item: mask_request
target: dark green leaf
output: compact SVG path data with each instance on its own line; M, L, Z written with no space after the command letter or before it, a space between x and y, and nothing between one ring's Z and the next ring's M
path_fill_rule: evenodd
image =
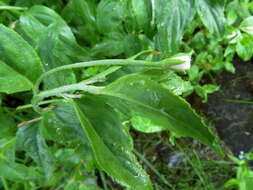
M0 25L0 59L2 60L0 63L0 92L13 93L23 91L30 90L38 77L42 74L43 70L42 65L39 58L33 48L15 32L9 28L5 27L4 25Z
M224 13L224 0L196 0L196 4L198 13L205 26L209 29L211 33L214 33L219 36L222 36L224 32L226 24Z
M22 150L26 151L31 158L40 166L41 166L47 178L51 177L54 167L54 163L53 156L50 151L47 145L43 136L42 135L40 127L41 125L40 123L36 123L28 126L20 127L17 133L17 140L16 145L18 150Z
M0 108L0 139L6 137L4 138L10 137L15 135L16 125L13 118L12 118L6 114L4 114L1 110Z
M97 11L97 24L98 28L101 33L119 32L123 32L123 27L122 23L125 18L125 14L126 8L124 2L125 1L111 0L103 0L98 4Z
M95 57L111 57L119 55L123 53L124 51L124 36L120 33L113 32L106 35L101 43L97 43L92 49L92 56Z
M85 162L85 168L89 170L94 169L94 159L92 151L88 140L77 117L74 109L72 105L68 102L63 102L63 101L54 105L57 107L52 111L48 112L43 115L43 133L46 139L53 141L64 146L75 147L78 151L78 156L82 157L83 162ZM76 159L74 156L74 154L72 159ZM63 159L67 162L68 159Z
M183 36L186 27L192 19L194 15L194 0L156 0L154 10L155 8L155 18L157 26L158 32L156 36L156 46L158 50L162 51L164 57L168 57L177 52Z
M88 53L85 49L78 45L72 32L70 28L60 16L53 10L43 6L34 6L26 12L21 16L20 21L17 26L17 31L31 44L36 48L41 58L43 63L46 70L49 70L59 66L69 64L75 62L86 60L88 59ZM67 83L67 84L75 82L75 77L72 71L62 71L57 75L53 75L46 79L46 88L50 88L59 86Z
M203 123L200 117L193 111L188 103L178 96L174 95L171 91L166 89L146 76L133 74L123 77L119 79L102 90L102 93L118 98L125 101L131 113L132 119L132 123L135 128L144 132L155 132L165 130L169 130L179 137L191 137L197 139L204 144L217 150L217 144L215 144L215 137Z
M131 0L131 5L135 22L137 22L138 31L142 32L143 30L147 35L150 30L152 17L151 3L150 0Z
M130 137L127 131L123 127L118 119L116 112L109 106L104 102L103 98L87 97L80 100L74 102L75 109L84 130L88 138L93 150L98 165L112 177L123 185L131 189L135 190L152 189L148 176L146 175L144 171L138 163L135 157L131 152L133 148L133 145Z

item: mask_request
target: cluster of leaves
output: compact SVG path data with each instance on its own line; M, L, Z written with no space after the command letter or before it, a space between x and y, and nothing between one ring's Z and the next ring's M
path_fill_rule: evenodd
M210 32L210 28L205 28L198 16L195 17L191 24L187 29L181 47L186 51L194 50L195 53L194 64L188 72L188 77L187 81L191 84L189 89L183 93L187 95L194 92L204 99L202 100L207 102L207 95L216 91L219 90L219 86L214 84L216 84L215 77L225 70L234 74L235 70L233 66L233 60L235 56L239 56L243 61L249 61L253 55L252 49L253 41L252 24L253 2L248 0L234 0L232 1L228 1L225 5L225 13L226 21L220 15L215 18L219 21L217 25L222 21L223 29L215 32L221 35L214 35ZM205 76L209 76L209 80L203 79ZM212 84L205 84L210 80ZM204 81L204 85L202 85L202 80ZM216 27L219 29L222 27Z
M85 190L100 189L97 184L98 171L103 182L104 171L114 180L129 189L140 190L153 188L148 176L136 159L133 150L133 141L129 132L131 127L144 133L168 131L175 137L192 137L219 152L215 137L203 123L201 119L179 95L187 95L195 91L205 99L208 93L215 91L218 87L211 85L198 85L203 75L218 67L220 61L214 62L214 58L222 52L220 42L226 29L224 10L225 2L217 0L113 0L73 0L69 1L27 0L2 0L0 8L0 48L0 186L6 189L34 189L44 187ZM194 48L196 65L189 71L185 81L174 71L168 69L167 62L175 64L175 58L168 58L181 51L189 52ZM211 41L207 51L218 49L209 57L211 52L202 52L207 40ZM208 58L214 65L207 67L202 64ZM246 18L241 24L244 29L250 18ZM231 70L231 64L220 64L228 70ZM239 54L231 44L230 49ZM202 25L206 27L195 33ZM248 36L247 32L241 36Z
M239 159L233 156L229 156L232 161L237 165L236 172L236 177L231 179L230 180L226 182L225 187L236 186L237 186L239 190L249 190L253 188L253 172L252 167L250 164L250 163L253 159L253 155L252 153L248 153L244 154L244 152L241 152L239 156Z

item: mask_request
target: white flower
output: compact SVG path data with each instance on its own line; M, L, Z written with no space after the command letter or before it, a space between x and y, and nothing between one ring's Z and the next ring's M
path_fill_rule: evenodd
M171 69L178 70L186 70L190 69L191 65L191 57L187 55L180 55L178 56L173 57L170 59L176 60L183 61L183 63L175 65L170 66Z

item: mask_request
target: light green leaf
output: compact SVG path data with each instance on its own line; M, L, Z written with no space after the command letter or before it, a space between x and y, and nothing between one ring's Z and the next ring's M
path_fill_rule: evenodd
M13 69L13 68L4 63L5 62L0 61L0 92L4 92L10 94L29 90L33 88L33 83L27 78Z
M219 90L219 86L210 84L205 84L207 85L199 86L201 85L196 85L194 88L195 92L201 97L203 98L203 102L207 102L208 94L210 94L214 92Z
M30 90L38 77L42 74L43 68L39 58L33 48L15 32L9 28L5 27L4 25L0 25L0 59L2 60L0 63L0 92L12 93Z
M41 125L40 123L36 123L28 126L20 127L17 133L17 139L16 146L18 150L22 150L26 151L31 158L40 166L41 166L45 174L48 179L50 178L53 172L54 166L53 156L50 151L47 145L43 136L42 135L40 127Z
M149 179L147 175L138 163L135 157L132 152L133 146L131 139L127 131L123 129L123 127L118 119L116 112L109 106L106 103L102 97L89 97L88 97L75 101L74 104L75 109L83 128L88 138L91 145L97 162L100 167L105 171L113 178L125 186L132 190L147 190L152 189ZM100 109L93 109L98 108Z
M25 165L16 163L10 161L6 158L0 157L0 176L1 176L9 180L16 182L16 181L21 182L23 183L24 181L33 180L40 178L42 176L32 167L26 167Z
M185 29L192 19L195 11L194 6L194 0L156 0L154 10L155 8L155 18L157 26L158 31L156 37L156 46L158 50L162 51L163 57L167 57L173 54L177 53L180 44L184 33Z
M251 17L248 17L242 21L242 23L240 25L240 29L245 32L249 34L253 35L253 16L249 16Z
M238 42L236 45L236 51L240 58L241 58L245 61L246 61L250 60L253 54L253 40L252 36L245 34L243 34L243 36Z
M144 132L156 132L165 130L169 130L179 137L191 137L196 139L206 145L211 147L216 150L218 150L217 144L215 144L215 137L204 124L199 116L193 111L188 103L178 96L174 95L171 91L166 89L146 76L132 74L121 78L106 87L105 89L101 90L101 93L118 98L126 103L133 121L133 127Z
M210 32L215 34L219 36L222 36L225 30L226 22L224 14L224 0L196 0L196 3L197 11L200 17L204 24L210 31Z

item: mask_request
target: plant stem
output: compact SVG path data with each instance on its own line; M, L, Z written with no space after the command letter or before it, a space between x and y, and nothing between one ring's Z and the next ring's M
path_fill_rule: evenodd
M2 185L3 183L4 190L9 190L9 188L7 183L4 177L1 177Z
M77 63L61 66L51 70L47 72L42 74L36 82L34 87L33 90L34 95L37 95L39 91L39 86L41 82L42 82L44 78L52 74L60 71L73 69L76 68L81 68L95 66L138 66L157 67L162 67L169 68L169 66L170 66L182 63L182 61L173 59L172 58L168 58L162 61L154 62L142 60L138 60L120 59L115 59L99 60L84 62Z
M20 11L27 10L27 8L26 7L22 7L10 6L0 6L0 10L11 10Z
M244 100L240 100L228 99L224 99L224 101L234 103L240 103L249 104L253 104L253 101Z
M109 190L107 184L104 173L103 171L99 170L99 174L100 174L103 186L104 190Z
M53 100L48 100L39 102L38 105L42 105L58 102L63 100L61 99L51 99ZM25 104L27 105L19 106L15 109L17 110L21 110L31 108L34 106L31 104Z
M42 99L53 96L58 96L63 93L65 92L79 90L85 91L94 94L99 94L101 89L104 87L99 87L88 85L87 86L85 82L81 82L76 84L67 85L60 87L45 91L42 92L34 96L32 100L33 109L39 113L42 111L37 107L37 106Z

